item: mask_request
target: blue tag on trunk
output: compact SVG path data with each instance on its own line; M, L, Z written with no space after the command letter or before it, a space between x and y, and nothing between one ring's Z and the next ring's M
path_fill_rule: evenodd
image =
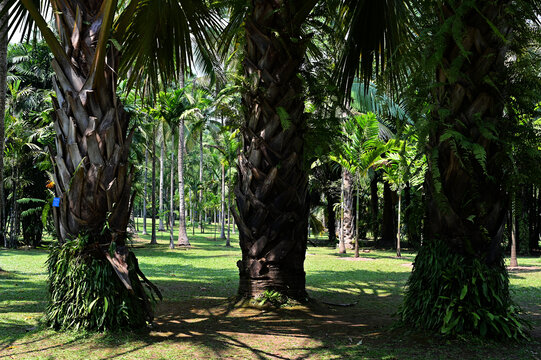
M54 197L53 199L52 206L55 207L59 207L60 205L60 198L58 197Z

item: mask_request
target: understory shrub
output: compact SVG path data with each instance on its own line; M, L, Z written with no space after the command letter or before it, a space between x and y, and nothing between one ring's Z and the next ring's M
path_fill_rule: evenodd
M124 328L138 328L145 327L152 319L148 299L143 298L146 294L138 279L133 279L134 275L132 270L134 266L133 258L128 257L128 263L130 271L130 278L135 291L129 291L121 282L110 263L104 257L100 258L90 252L88 244L88 236L80 236L76 239L71 240L62 245L56 244L52 246L47 262L48 270L49 301L46 313L46 319L47 325L56 329L67 329L110 330Z
M408 280L404 301L399 313L403 322L418 328L437 331L445 335L463 335L472 334L487 338L504 339L527 338L527 330L530 326L525 320L519 317L520 308L510 299L508 274L501 255L498 261L489 266L480 258L457 253L442 241L433 241L424 244L416 257L412 274Z

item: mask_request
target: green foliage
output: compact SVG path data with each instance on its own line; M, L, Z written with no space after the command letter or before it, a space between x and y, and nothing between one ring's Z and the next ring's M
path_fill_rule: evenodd
M279 307L286 303L287 301L287 297L281 294L280 292L272 290L265 290L258 298L258 303L260 306L264 305L268 303L274 306Z
M371 113L361 114L348 118L344 123L342 132L343 142L339 144L336 156L331 156L331 159L348 169L352 173L356 173L363 177L367 174L368 170L374 166L381 158L381 155L391 148L393 142L383 143L379 138L379 124L375 114Z
M399 312L403 322L425 329L437 331L444 335L472 334L488 338L511 339L516 340L527 337L526 329L530 325L519 317L519 308L511 301L508 286L509 281L502 257L496 264L488 265L481 259L474 257L466 257L453 251L442 241L432 241L424 244L415 260L413 272L408 282L404 302Z
M76 239L72 240L63 245L57 244L51 247L47 264L48 270L49 302L46 313L46 321L49 326L56 329L114 330L122 328L133 328L145 326L146 322L144 308L139 299L128 291L120 281L109 262L104 259L97 259L88 252L88 236L81 235ZM131 269L134 264L129 264Z

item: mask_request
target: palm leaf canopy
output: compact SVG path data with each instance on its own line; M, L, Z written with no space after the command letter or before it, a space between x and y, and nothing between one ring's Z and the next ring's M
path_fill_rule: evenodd
M96 45L95 53L91 53L92 71L97 74L103 73L107 49L113 46L120 51L121 64L114 64L119 68L122 75L129 75L129 85L140 83L157 88L160 78L165 83L170 83L178 78L181 70L194 66L194 58L200 60L202 69L210 72L215 63L210 44L214 42L215 34L220 28L215 15L209 11L202 0L7 0L7 6L1 12L9 11L9 21L1 26L8 26L12 37L18 28L28 35L37 26L50 48L57 62L64 68L72 67L69 51L65 44L79 41L78 29L84 16L85 21L91 20L91 31L97 35L89 40ZM47 25L48 9L52 9L57 25L55 32ZM99 75L92 81L99 81ZM80 46L89 46L82 42Z
M336 155L331 156L331 159L348 169L352 173L357 173L363 176L373 167L383 154L394 146L394 142L390 141L385 143L379 139L379 123L374 113L368 113L350 117L344 122L343 129L341 133L343 140L338 147Z
M363 80L366 90L374 74L379 74L384 68L390 59L400 54L413 35L411 29L415 1L411 0L339 0L337 19L343 20L335 24L336 32L345 39L336 68L336 75L339 87L343 94L349 94L357 76ZM397 68L392 67L391 80L395 81L398 76Z

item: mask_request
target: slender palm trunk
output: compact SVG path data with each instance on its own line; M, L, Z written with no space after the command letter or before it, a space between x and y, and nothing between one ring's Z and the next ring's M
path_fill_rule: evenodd
M170 197L169 202L170 206L169 211L169 219L170 241L170 249L174 249L174 226L175 220L174 222L175 217L174 212L174 177L175 163L174 152L175 154L174 147L174 133L172 134L171 149L171 161L170 184Z
M398 192L398 207L397 234L396 249L397 257L401 257L401 189L399 189Z
M148 169L148 149L145 149L145 161L144 176L143 187L144 185L143 198L143 235L147 235L148 234L147 229L147 191Z
M332 194L329 190L325 194L327 202L326 208L327 214L327 221L328 239L330 243L334 245L337 239L336 236L336 213L334 207L335 203L338 203L339 199L338 199L336 194Z
M339 249L339 253L342 254L346 253L346 251L344 239L344 225L343 227L344 219L344 170L345 172L344 168L342 171L341 182L340 204L340 208L339 229L339 243L338 245Z
M200 155L199 172L199 180L200 188L198 200L199 206L199 224L201 233L204 233L204 219L205 221L204 214L203 205L204 201L203 197L204 193L203 188L203 130L201 129L199 136Z
M343 235L340 246L339 253L346 253L347 248L351 249L352 245L355 241L355 228L354 205L354 179L352 174L348 170L344 168L343 173L343 197L344 201L343 206L344 206L342 228L343 226Z
M151 139L152 145L152 149L151 153L152 159L152 171L151 204L152 213L151 214L151 240L150 244L157 244L156 231L156 217L157 213L156 208L156 155L155 150L156 146L155 142L156 134L156 127L154 127L154 136L152 140Z
M517 254L517 230L515 212L515 198L514 193L512 196L510 213L511 231L511 246L510 263L509 267L518 267Z
M357 180L356 204L355 223L356 230L355 237L355 248L354 253L355 251L355 257L358 258L359 256L359 236L360 232L359 225L359 216L360 216L359 212L360 188L360 183L358 178Z
M384 182L384 192L383 203L384 201L383 215L382 236L378 244L380 247L387 248L393 248L393 244L395 243L396 239L394 219L394 211L393 192L388 182Z
M242 150L239 155L239 181L235 191L239 211L232 212L239 230L240 246L242 250L242 259L237 263L240 275L239 294L248 297L257 296L269 288L294 298L306 299L304 263L306 249L309 208L307 187L308 183L303 161L305 122L302 80L298 76L304 57L306 44L301 35L301 24L305 20L296 6L302 2L280 0L253 1L245 22L246 36L244 71L249 87L243 94L242 99L245 110L244 117Z
M224 240L225 238L225 164L222 164L221 183L221 203L220 222L220 226L221 230L220 235L220 239Z
M7 47L8 43L7 32L7 25L0 30L0 243L7 247L7 238L5 235L5 216L4 187L4 152L5 120L6 93L7 87ZM5 8L7 0L2 0L0 3L0 10ZM9 15L7 13L4 18L0 19L3 24Z
M18 221L19 214L18 213L18 201L17 203L18 197L18 169L16 163L17 160L15 159L12 169L12 205L11 218L10 241L10 245L9 247L13 248L17 248L18 236L18 230L19 226Z
M231 184L231 180L230 169L228 169L228 197L227 218L227 232L226 247L231 247L230 239L231 231L231 223L230 225L231 215L230 210L232 205L231 196L231 188L232 190Z
M186 230L186 217L184 191L184 124L184 120L182 117L179 122L178 129L179 138L178 141L178 180L179 202L179 228L177 244L179 246L190 246ZM184 87L184 78L181 74L181 87ZM193 221L193 220L190 215L190 220Z
M370 183L371 195L371 225L373 236L374 242L378 242L379 229L378 216L379 209L378 200L378 175L376 171L373 178Z
M164 175L165 153L165 146L161 146L160 158L159 189L159 226L158 231L165 231L163 218L164 216L164 199L165 195L164 184ZM162 126L162 140L163 138L163 123Z

